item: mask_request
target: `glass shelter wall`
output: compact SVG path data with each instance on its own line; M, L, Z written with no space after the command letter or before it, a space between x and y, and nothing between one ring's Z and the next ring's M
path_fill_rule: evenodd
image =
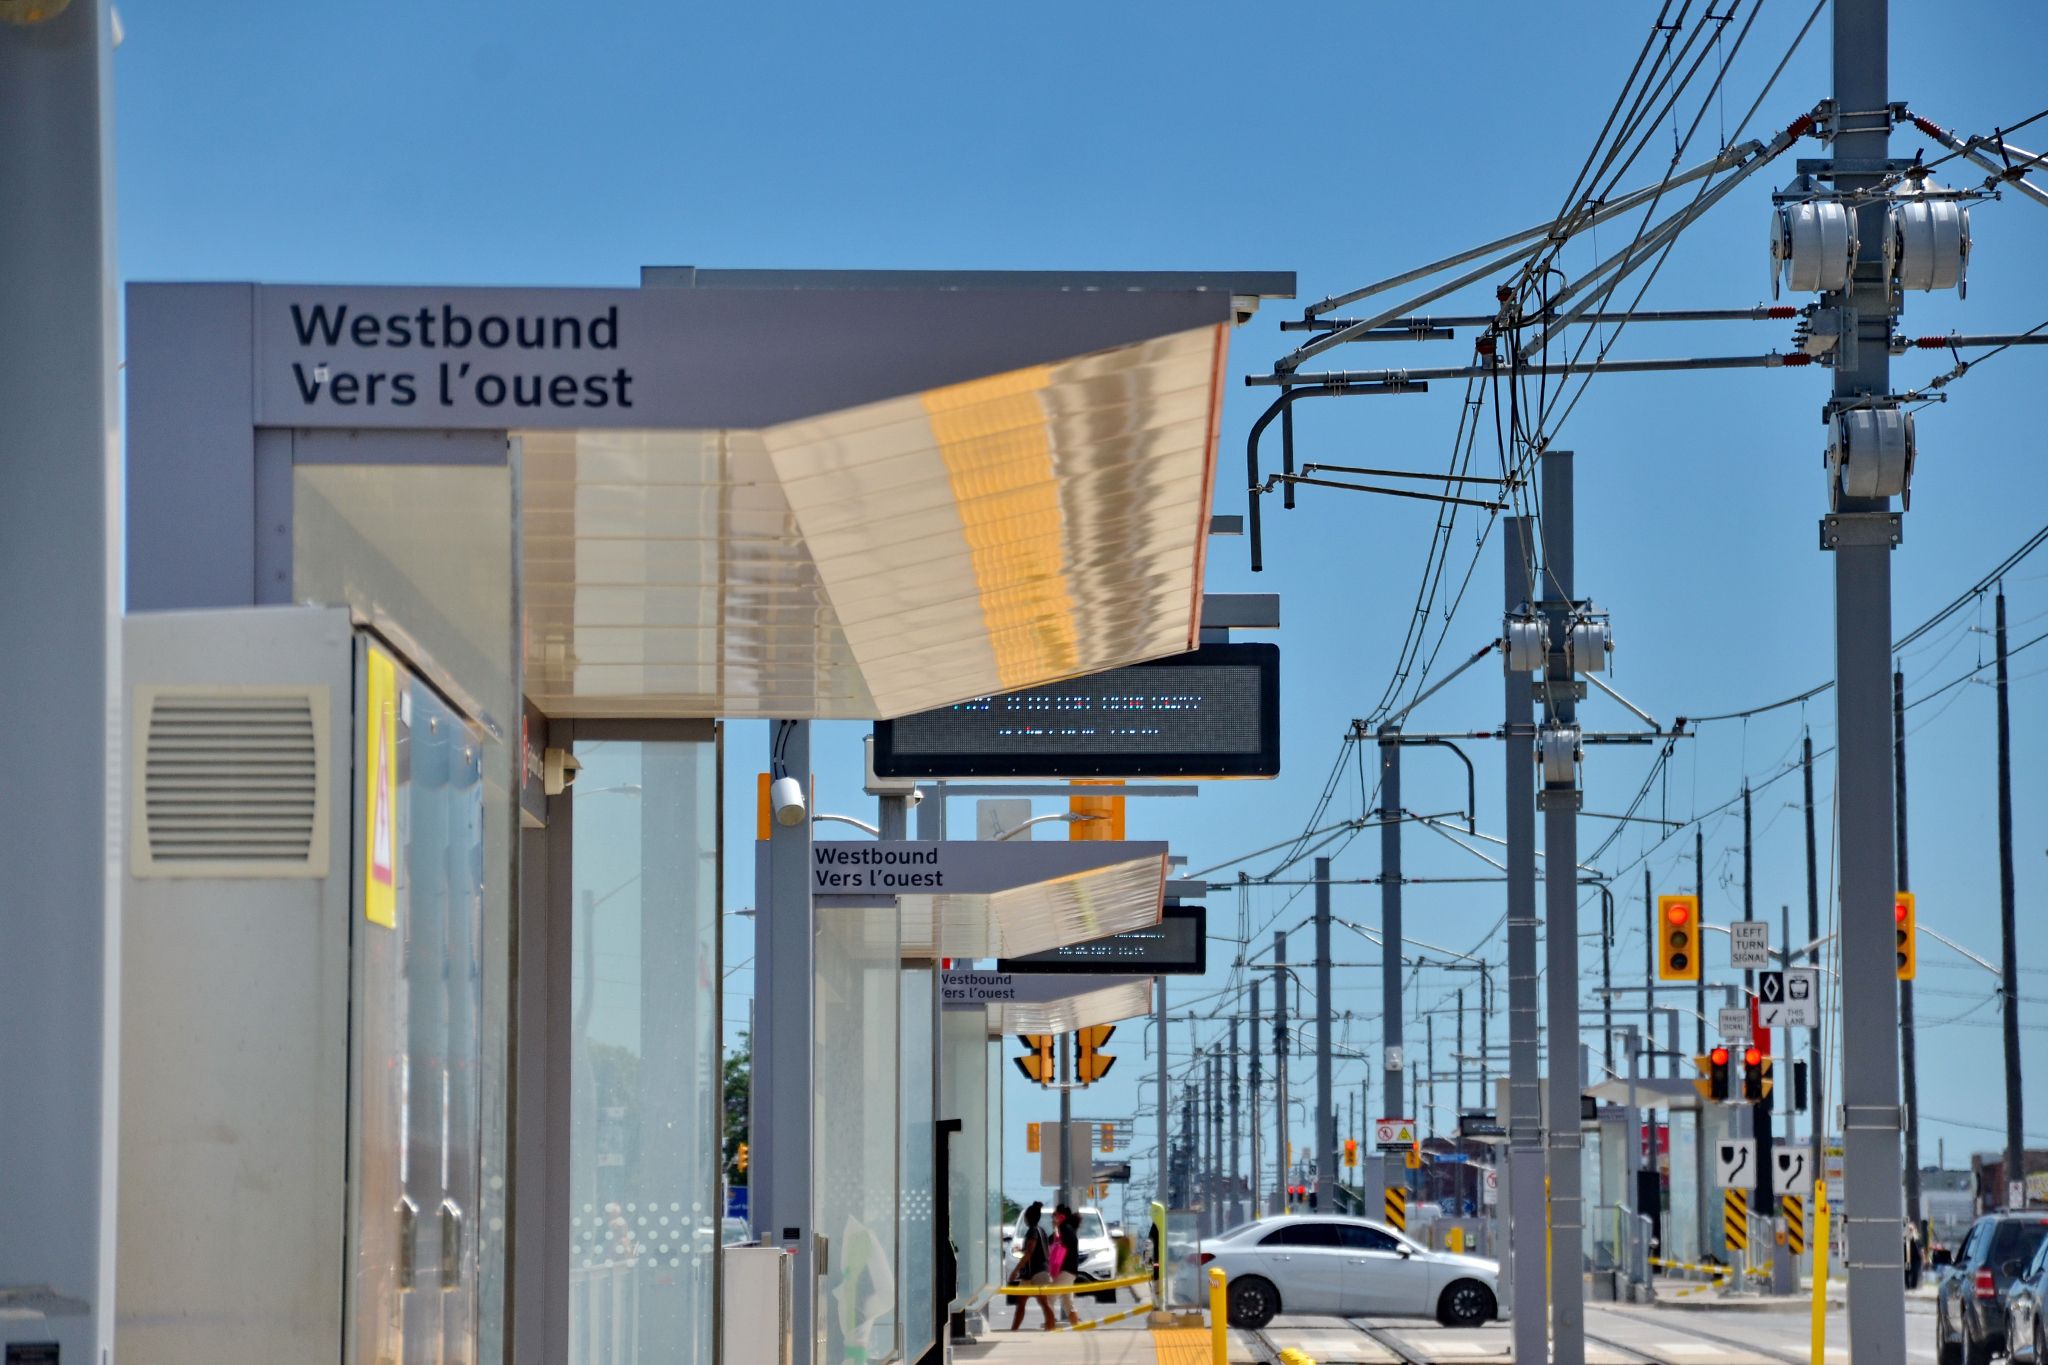
M994 1281L989 1269L1002 1252L999 1232L991 1249L987 1213L998 1168L990 1164L989 1094L992 1090L984 1010L946 1010L942 1016L941 1118L960 1119L961 1127L950 1143L949 1183L951 1232L958 1259L957 1299L970 1302Z
M933 1344L936 1334L935 1297L937 1277L934 1203L936 1187L934 1118L936 1098L934 1089L936 973L929 965L903 969L901 984L901 1121L902 1147L898 1258L898 1313L903 1326L904 1358L915 1362Z
M717 1284L720 1058L717 827L718 763L716 742L579 739L574 749L583 766L575 791L573 838L574 932L570 1040L569 1365L712 1365Z

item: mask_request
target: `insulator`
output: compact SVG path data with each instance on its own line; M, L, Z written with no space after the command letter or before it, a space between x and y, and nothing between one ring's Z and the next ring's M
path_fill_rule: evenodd
M1772 281L1775 296L1780 282L1793 293L1840 291L1849 286L1858 244L1855 216L1844 204L1830 200L1812 199L1780 205L1773 214L1771 237Z
M1886 270L1900 289L1928 291L1953 288L1966 295L1966 269L1970 246L1968 207L1953 200L1930 199L1913 192L1894 200L1888 210L1884 245Z
M1537 740L1537 752L1545 787L1575 787L1577 782L1577 763L1581 750L1581 729L1575 725L1550 724L1542 727Z
M1827 460L1832 498L1883 499L1907 494L1917 452L1913 414L1897 407L1851 409L1835 414L1831 420Z
M1532 672L1542 670L1546 664L1548 652L1548 641L1545 623L1539 619L1528 617L1510 617L1506 623L1506 636L1508 643L1508 669L1512 672Z
M1576 673L1597 673L1605 670L1609 648L1608 623L1604 620L1582 618L1572 622L1568 637L1571 668Z

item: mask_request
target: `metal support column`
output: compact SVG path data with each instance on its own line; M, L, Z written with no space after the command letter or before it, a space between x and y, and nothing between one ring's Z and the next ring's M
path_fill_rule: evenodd
M1902 1089L1905 1204L1908 1218L1919 1223L1921 1204L1921 1182L1918 1139L1917 1062L1913 981L1903 979L1899 984ZM1896 884L1898 891L1910 891L1907 809L1907 778L1904 715L1903 672L1893 670L1893 710L1895 841Z
M1579 958L1577 896L1577 825L1579 798L1577 784L1545 785L1544 833L1546 901L1545 926L1545 991L1547 999L1548 1063L1547 1163L1551 1212L1551 1307L1554 1365L1584 1365L1583 1251L1584 1231L1579 1027ZM1548 620L1549 653L1545 672L1546 713L1550 724L1575 724L1574 676L1567 657L1574 594L1573 464L1571 452L1550 450L1541 455L1542 514L1538 527L1542 543L1541 595Z
M1890 736L1891 561L1896 526L1889 500L1842 497L1829 521L1834 556L1840 917L1838 965L1841 971L1849 1348L1858 1365L1901 1365L1905 1359L1898 1019L1893 918L1895 882ZM1888 0L1835 0L1832 11L1834 191L1856 197L1885 182L1889 149ZM1833 392L1836 401L1865 401L1888 393L1891 302L1883 256L1888 202L1876 193L1857 206L1860 242L1851 288L1822 296L1822 306L1845 309L1845 345L1855 346L1835 368Z
M1381 892L1383 1077L1386 1116L1400 1116L1403 1112L1402 1074L1403 1062L1402 962L1404 937L1402 907L1401 747L1398 727L1386 726L1379 731L1380 797Z
M1157 1201L1164 1207L1173 1208L1170 1187L1171 1152L1168 1061L1167 977L1161 976L1155 979L1155 1037L1156 1041L1155 1100L1157 1123Z
M1287 1060L1288 1056L1287 1023L1286 936L1284 931L1274 931L1274 984L1275 1120L1276 1143L1273 1158L1277 1176L1273 1213L1287 1212L1287 1190L1290 1177L1290 1161Z
M0 622L15 658L0 679L0 704L11 719L9 780L0 785L0 852L13 894L0 921L0 1173L0 1303L16 1288L31 1291L16 1316L0 1312L0 1343L57 1343L47 1354L29 1346L22 1359L98 1362L112 1346L118 1072L121 765L110 719L120 708L119 603L121 452L117 434L112 226L110 5L81 0L39 24L0 24L0 321L0 460L8 487L0 507Z
M1813 749L1810 732L1802 735L1802 757L1807 888L1807 941L1814 945L1807 959L1817 970L1820 958L1820 916L1818 882L1816 819L1814 795ZM1808 1102L1811 1121L1811 1168L1817 1172L1823 1170L1822 1159L1826 1124L1823 1117L1828 1111L1822 1097L1821 1070L1821 1030L1809 1030L1809 1077Z
M1074 1207L1073 1182L1075 1173L1071 1168L1072 1087L1075 1074L1073 1062L1074 1034L1063 1031L1060 1035L1058 1063L1059 1068L1058 1169L1058 1203Z
M1314 888L1316 956L1315 973L1318 1018L1316 1104L1314 1125L1320 1207L1329 1212L1337 1178L1337 1158L1331 1138L1334 1128L1333 1073L1333 1038L1330 858L1318 857L1314 861L1316 883Z
M1262 1021L1262 983L1255 977L1250 980L1250 1005L1247 1055L1248 1059L1250 1168L1248 1188L1249 1216L1258 1217L1265 1209L1262 1178L1263 1167L1260 1132L1261 1122L1259 1099L1262 1080L1262 1051L1259 1035Z
M1240 1080L1239 1020L1234 1014L1230 1021L1228 1105L1229 1109L1228 1186L1229 1225L1234 1226L1245 1220L1241 1199L1243 1187L1240 1159L1243 1137Z
M770 825L769 883L756 918L756 996L765 1006L756 1012L750 1192L754 1225L762 1241L794 1255L793 1339L806 1345L814 1339L818 1268L813 1189L816 920L812 889L812 825L807 819L789 826L776 821ZM809 721L771 721L770 771L777 777L811 773Z
M1508 1171L1503 1196L1508 1202L1514 1360L1541 1364L1549 1359L1541 1088L1538 1067L1538 1042L1533 775L1533 701L1530 674L1505 670L1504 734L1508 986L1509 1074ZM1505 611L1512 616L1528 611L1536 596L1532 572L1534 525L1528 518L1509 517L1502 520Z
M2016 950L2016 909L2011 776L2011 727L2010 723L2006 605L2001 581L1995 602L1997 768L2001 911L2001 974L2003 999L2002 1022L2004 1056L2006 1137L2004 1167L2008 1190L2017 1182L2021 1196L2016 1203L2007 1197L2007 1207L2026 1206Z

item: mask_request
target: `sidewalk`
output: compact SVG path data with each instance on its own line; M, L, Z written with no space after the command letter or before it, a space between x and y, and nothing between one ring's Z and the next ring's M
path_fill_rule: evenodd
M994 1331L969 1344L955 1345L953 1359L963 1362L991 1361L1003 1365L1140 1365L1211 1365L1211 1335L1207 1329L1183 1328L1152 1330L1140 1324L1118 1323L1090 1332ZM1252 1334L1230 1330L1230 1365L1258 1365L1269 1358L1256 1348Z

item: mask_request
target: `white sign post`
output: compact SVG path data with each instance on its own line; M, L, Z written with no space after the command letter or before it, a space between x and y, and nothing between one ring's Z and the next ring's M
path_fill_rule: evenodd
M1757 1187L1757 1161L1756 1144L1753 1139L1737 1139L1721 1142L1716 1148L1716 1182L1719 1187L1753 1190Z
M1768 968L1771 964L1768 940L1768 922L1760 920L1734 921L1728 926L1731 934L1730 961L1732 967L1744 969Z
M1808 1198L1812 1193L1814 1181L1813 1156L1810 1146L1780 1141L1773 1143L1774 1187L1779 1194Z
M1485 1167L1483 1171L1481 1187L1482 1204L1486 1207L1495 1207L1498 1202L1498 1171L1492 1167Z

